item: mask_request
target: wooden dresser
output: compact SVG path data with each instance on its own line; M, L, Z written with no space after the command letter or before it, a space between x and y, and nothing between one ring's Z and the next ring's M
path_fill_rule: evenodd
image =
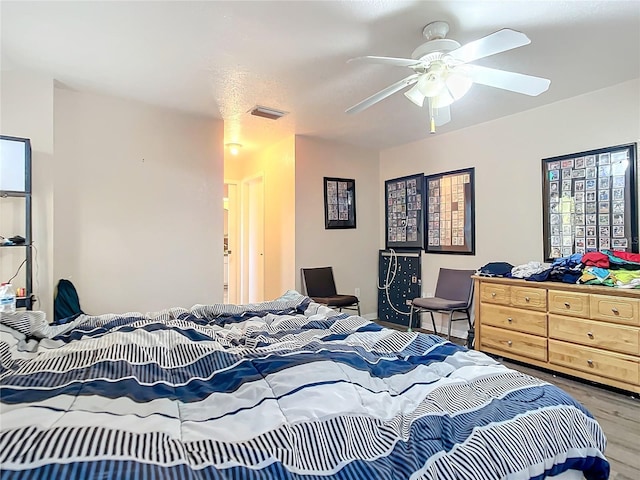
M515 279L475 276L475 349L630 391L640 394L640 290L633 290L599 286L566 284L555 282L533 282Z

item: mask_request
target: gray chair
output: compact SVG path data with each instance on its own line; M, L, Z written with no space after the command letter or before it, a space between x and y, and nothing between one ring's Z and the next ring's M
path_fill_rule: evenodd
M467 320L471 330L473 327L470 316L470 308L472 303L474 282L471 276L475 274L476 270L464 270L440 268L434 297L419 297L412 300L409 323L409 327L413 326L414 312L418 313L418 320L421 313L426 312L430 313L434 333L438 335L433 313L448 314L448 331L447 338L450 339L452 323L459 320ZM453 318L456 313L465 315L458 318Z
M360 316L359 298L353 295L337 294L332 268L330 267L306 268L301 268L302 279L307 295L313 300L318 303L324 304L330 307L335 307L340 311L344 309L357 311Z

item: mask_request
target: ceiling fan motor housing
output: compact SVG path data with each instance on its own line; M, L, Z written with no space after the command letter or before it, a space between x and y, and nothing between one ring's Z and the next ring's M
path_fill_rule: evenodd
M423 35L427 40L440 39L445 38L449 31L449 24L444 21L435 21L426 25L423 30Z
M441 39L436 39L428 41L416 48L410 57L417 60L421 60L430 54L439 52L443 53L447 53L461 47L460 43L451 39Z

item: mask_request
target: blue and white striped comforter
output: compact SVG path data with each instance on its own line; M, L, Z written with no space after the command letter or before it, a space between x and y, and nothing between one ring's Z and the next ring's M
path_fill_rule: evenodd
M587 479L607 479L609 467L603 454L606 439L597 423L584 408L563 391L547 383L502 366L484 354L460 347L436 336L385 329L360 317L341 314L313 302L294 291L273 302L243 306L211 305L146 314L82 316L68 325L52 326L33 316L5 315L0 326L0 388L1 406L0 455L2 479L403 479L540 479L569 470L581 470Z

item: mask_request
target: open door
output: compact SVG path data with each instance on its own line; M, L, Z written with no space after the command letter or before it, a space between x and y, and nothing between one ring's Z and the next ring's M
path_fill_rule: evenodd
M242 303L252 303L264 301L264 193L263 176L261 175L243 181L243 231L242 236L243 240L242 295Z

